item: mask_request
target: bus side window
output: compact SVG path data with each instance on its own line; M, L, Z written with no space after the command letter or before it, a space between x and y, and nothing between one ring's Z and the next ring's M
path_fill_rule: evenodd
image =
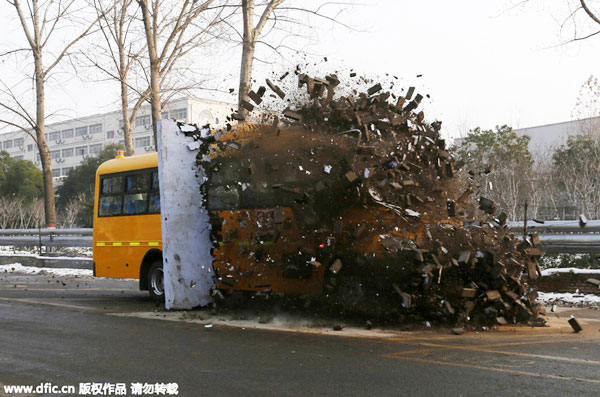
M99 216L112 216L121 215L121 204L122 202L120 194L115 196L101 196L99 204Z
M160 213L160 197L159 184L158 173L159 172L155 171L151 173L151 183L149 197L149 205L148 212L154 214Z
M124 214L129 215L147 213L147 193L135 193L133 194L126 194L124 198Z
M123 189L123 176L116 176L114 177L106 177L102 179L102 185L101 194L117 194L122 193Z
M124 197L124 214L129 215L148 213L148 202L147 198L148 196L146 192L149 190L150 180L150 175L146 172L142 173L138 173L126 176L126 193Z
M151 173L151 190L155 190L158 191L159 189L159 184L158 173L159 172L155 171Z
M103 177L101 180L101 187L99 203L99 216L101 217L122 215L122 200L123 184L124 180L122 176L113 176L111 177Z
M150 193L149 198L149 213L160 213L160 194L157 190L157 192Z

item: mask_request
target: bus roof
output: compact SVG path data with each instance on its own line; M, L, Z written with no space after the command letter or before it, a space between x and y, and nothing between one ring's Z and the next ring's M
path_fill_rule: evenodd
M158 154L154 152L148 154L112 159L105 162L100 165L97 170L97 174L107 174L142 169L157 167L158 165Z

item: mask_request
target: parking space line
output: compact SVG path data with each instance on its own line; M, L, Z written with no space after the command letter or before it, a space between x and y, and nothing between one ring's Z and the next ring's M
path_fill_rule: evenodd
M472 364L468 364L446 361L441 361L430 359L419 358L411 356L402 356L402 352L398 352L394 357L394 353L382 355L382 357L397 359L401 360L433 364L450 366L477 369L487 371L529 376L561 380L586 382L589 383L600 384L600 380L563 376L551 374L538 373L532 372L501 368L481 366Z
M566 362L586 364L589 365L600 365L600 361L574 358L557 356L553 356L536 354L489 349L482 348L475 346L465 346L447 345L422 342L403 342L406 344L425 347L438 348L442 350L454 350L478 352L485 353L505 355L532 358ZM396 354L400 355L403 353L398 351ZM396 353L389 353L392 354Z
M478 345L474 347L482 348L493 347L514 346L534 344L542 344L560 342L575 342L582 341L582 338L551 338L553 339L535 340L529 341L511 342L507 342L490 344Z

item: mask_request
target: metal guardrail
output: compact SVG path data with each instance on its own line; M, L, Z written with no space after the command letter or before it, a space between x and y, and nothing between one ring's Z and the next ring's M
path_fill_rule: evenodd
M547 221L543 223L532 221L527 221L527 228L529 232L536 232L541 233L541 232L554 234L559 232L576 233L596 233L600 232L600 220L588 220L582 228L579 221ZM520 222L507 222L507 229L513 233L522 232L524 224L521 220Z
M0 229L0 246L11 246L54 247L92 247L92 237L93 229L89 228L57 229L45 229Z
M529 221L527 225L528 232L538 232L542 246L547 253L587 253L600 254L600 220L592 220L587 222L585 226L581 227L578 221L548 221L543 223ZM72 229L0 229L0 246L77 247L92 247L92 238L93 228L74 228ZM523 232L523 222L508 222L506 227L509 231L518 235Z
M547 253L581 253L600 254L600 220L592 220L586 222L583 226L577 221L549 221L542 223L531 221L527 221L527 233L538 233L541 245ZM507 230L518 235L523 232L524 222L507 222Z

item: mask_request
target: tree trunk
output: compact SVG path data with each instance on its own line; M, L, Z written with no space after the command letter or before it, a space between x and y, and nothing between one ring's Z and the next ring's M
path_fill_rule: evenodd
M252 74L252 67L254 56L255 43L254 14L254 0L242 0L243 26L244 24L243 37L243 42L239 89L238 96L238 112L243 115L246 116L248 112L245 108L241 106L242 100L247 100L250 87L250 81Z
M161 112L160 81L159 73L158 68L158 61L156 55L156 49L154 49L154 57L151 56L151 99L152 121L153 127L154 143L156 148L158 147L157 138L157 121L161 119Z
M251 80L253 62L255 49L255 45L253 40L247 37L246 31L244 34L244 39L242 57L240 75L240 79L238 99L238 112L245 116L248 110L241 106L242 100L248 100L248 93L251 89L250 78Z
M128 89L126 81L121 77L121 94L123 126L123 132L125 147L126 156L130 156L134 155L134 150L132 137L131 130L132 128L129 116L128 103Z
M42 62L41 53L34 54L35 72L36 96L36 131L38 150L39 150L42 167L44 186L44 201L45 219L46 227L56 227L56 218L54 190L52 176L51 160L45 136L45 104L44 81L44 75L42 67Z
M157 147L157 121L161 119L160 83L159 65L156 47L156 33L151 18L147 0L138 0L142 13L148 47L148 52L150 60L151 94L150 92L154 141L155 147Z

